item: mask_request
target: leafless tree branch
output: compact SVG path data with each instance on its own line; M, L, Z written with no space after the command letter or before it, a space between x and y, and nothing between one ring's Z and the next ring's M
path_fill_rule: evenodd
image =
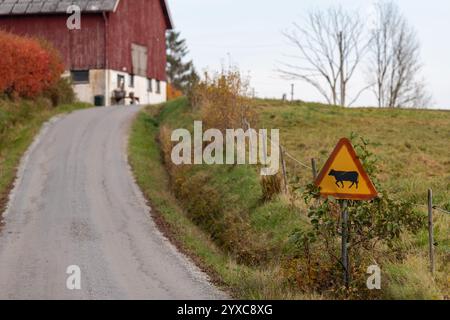
M308 83L318 90L320 94L326 98L327 102L336 105L347 106L349 84L366 51L367 44L364 40L364 25L358 13L350 13L345 11L340 7L333 7L324 11L311 11L302 25L295 23L293 30L283 33L287 40L297 48L299 52L298 58L301 62L301 66L290 63L284 63L278 71L285 77L292 79L299 79ZM364 88L353 101L359 97Z
M374 83L373 90L377 100L379 107L425 107L431 104L432 98L427 92L425 82L417 79L422 68L420 60L420 47L417 35L413 28L409 25L398 9L397 5L392 2L380 2L376 4L376 21L371 32L371 41L369 45L369 53L370 57L369 64L370 82Z

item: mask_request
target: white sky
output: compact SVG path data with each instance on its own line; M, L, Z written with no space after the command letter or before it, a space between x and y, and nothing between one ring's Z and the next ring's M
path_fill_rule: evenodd
M257 96L281 98L283 93L289 94L291 81L282 80L276 70L281 61L286 61L285 55L293 50L292 46L286 41L281 32L290 29L293 22L300 22L305 13L311 8L326 8L333 4L342 4L343 8L358 9L369 17L373 1L366 0L199 0L168 0L176 29L182 32L182 37L186 39L190 50L190 55L199 71L206 69L219 70L223 64L228 65L230 60L244 72L250 72L252 86L256 88ZM396 0L404 15L416 29L422 45L422 60L424 64L423 75L427 81L429 90L433 95L436 108L450 108L450 88L447 80L450 76L450 43L449 39L450 27L450 0ZM323 101L313 88L299 81L295 81L296 91L295 98L307 101ZM375 105L372 93L368 92L362 96L357 105ZM361 75L354 79L352 86L356 90L365 86L364 77Z

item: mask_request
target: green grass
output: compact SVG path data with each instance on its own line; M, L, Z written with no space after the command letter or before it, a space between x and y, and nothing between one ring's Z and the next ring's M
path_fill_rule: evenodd
M38 99L35 101L28 101L24 100L17 102L12 102L5 100L0 100L0 212L2 202L6 201L6 197L10 187L15 177L17 166L22 156L33 140L33 139L40 129L42 124L57 114L70 112L77 109L90 107L90 105L82 103L78 103L63 105L54 108L49 106L47 101L43 99Z
M389 283L385 295L386 299L420 300L431 300L440 299L442 295L441 294L434 283L436 281L431 277L430 273L420 271L428 267L426 258L418 256L408 256L402 264L389 264L386 266Z
M450 111L366 109L346 109L321 105L314 105L302 103L292 104L261 100L254 103L260 117L260 127L276 128L280 129L282 143L293 156L308 165L311 158L317 159L319 166L324 164L340 137L349 137L353 132L369 140L373 145L369 148L379 157L379 179L384 188L397 197L406 199L417 203L426 204L427 188L433 188L436 204L450 209ZM303 184L311 178L310 170L299 168ZM293 171L293 163L289 163Z
M265 203L260 200L262 195L257 170L249 166L190 166L183 172L190 200L174 196L176 190L163 163L162 153L157 140L161 127L192 129L193 121L200 119L199 115L192 112L186 99L178 99L163 106L149 107L140 114L133 127L129 147L130 162L135 172L138 183L158 213L167 223L176 242L192 256L197 257L198 262L236 297L246 299L296 299L323 298L315 293L299 293L287 284L281 273L280 259L291 251L288 240L293 231L308 226L305 205L297 203L294 207L284 196ZM448 146L450 135L450 113L435 111L358 109L348 109L334 108L317 104L282 104L277 101L266 101L258 100L254 102L259 116L259 127L280 128L283 145L298 159L306 163L314 156L322 165L339 139L354 132L371 140L381 163L379 177L383 187L396 196L425 204L426 188L433 187L436 197L436 203L447 208L450 204L450 153ZM448 294L448 267L449 217L437 216L436 221L436 238L439 243L437 250L438 270L435 281L421 283L430 279L425 262L427 243L426 232L405 239L405 247L411 248L412 256L400 264L387 264L382 297L392 299L407 299L412 297L428 299L441 297ZM189 219L190 214L203 210L205 206L214 209L218 206L225 215L230 214L248 230L227 240L254 246L256 251L262 248L270 253L272 258L262 265L246 266L236 262L238 254L229 252L217 238L215 233ZM311 182L311 171L288 163L289 172L299 174L302 185ZM234 222L230 221L228 226L231 230Z

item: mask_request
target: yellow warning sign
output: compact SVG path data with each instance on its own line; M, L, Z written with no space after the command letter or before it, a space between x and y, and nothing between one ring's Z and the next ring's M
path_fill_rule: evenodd
M332 196L338 199L357 200L371 200L378 196L376 189L365 171L351 143L348 139L345 138L340 140L321 172L316 180L315 184L320 187L321 193L324 197Z

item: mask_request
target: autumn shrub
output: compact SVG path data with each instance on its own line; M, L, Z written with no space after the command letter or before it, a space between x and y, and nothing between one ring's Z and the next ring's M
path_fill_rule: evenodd
M24 97L25 98L33 98L41 94L46 90L56 85L61 75L64 70L64 66L58 52L47 43L29 38L23 37L0 31L0 70L1 74L0 81L0 92L7 95L10 98Z
M183 92L182 91L177 89L170 83L168 83L166 88L167 94L167 99L168 101L176 99L183 96Z
M199 110L203 121L206 127L220 129L223 133L227 129L247 128L246 122L253 124L255 121L255 113L250 106L249 93L249 79L245 78L237 68L231 68L214 74L205 73L204 80L198 82L194 87L190 96L190 101L193 108Z

